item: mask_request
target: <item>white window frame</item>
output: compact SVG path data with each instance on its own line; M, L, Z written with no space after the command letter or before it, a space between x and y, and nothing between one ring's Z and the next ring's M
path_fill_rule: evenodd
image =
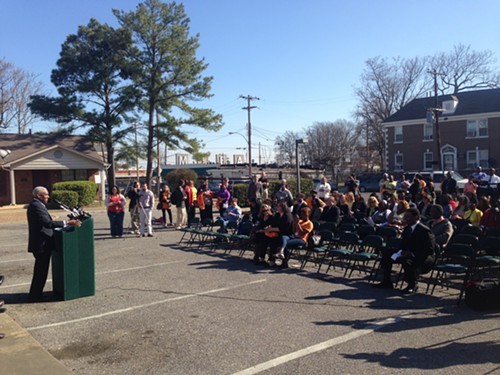
M434 159L433 156L433 152L429 151L427 151L423 153L423 170L433 170L433 163ZM430 160L427 160L427 157L430 156ZM426 165L430 162L430 166Z
M466 127L466 138L488 138L489 134L488 127L488 120L486 119L478 119L476 120L467 120Z
M487 149L483 150L475 149L477 150L467 150L466 154L467 168L468 169L475 169L479 166L483 167L484 168L488 167L488 165L489 153Z
M433 133L434 127L432 122L425 122L423 126L423 141L433 141Z
M403 127L401 126L395 126L394 129L394 143L403 143Z
M403 153L402 153L399 152L394 155L394 171L403 171L403 163L404 165ZM400 161L398 164L398 160L400 157Z

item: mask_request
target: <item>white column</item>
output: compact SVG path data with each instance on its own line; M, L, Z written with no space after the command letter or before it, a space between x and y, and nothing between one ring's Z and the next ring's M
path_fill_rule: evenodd
M11 205L16 205L16 196L15 181L15 177L14 170L11 169L9 172L10 178L10 182L11 200Z
M101 189L100 187L101 194L100 198L102 202L104 202L106 194L105 185L105 181L106 177L104 169L100 169L100 175Z

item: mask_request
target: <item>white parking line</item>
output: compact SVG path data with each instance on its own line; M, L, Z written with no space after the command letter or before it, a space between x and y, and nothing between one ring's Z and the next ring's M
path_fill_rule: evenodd
M16 259L12 260L8 260L0 261L0 264L6 263L17 262L25 261L29 261L35 259L32 257L30 258Z
M232 375L248 375L257 374L261 372L278 366L291 361L332 347L369 334L391 324L401 320L405 316L401 315L395 317L389 318L371 325L364 329L354 331L349 333L326 341L288 354L276 358L235 373Z
M170 302L201 296L217 293L242 287L264 282L267 280L265 279L261 279L250 282L222 288L217 289L213 289L208 291L197 293L192 293L176 297L166 299L145 304L133 306L127 308L115 310L100 314L85 317L76 319L27 328L30 331L43 329L61 326L70 324L77 323L89 320L96 319L132 311Z
M95 275L102 275L114 273L123 272L134 270L138 270L142 269L155 267L172 264L182 263L184 261L170 261L172 262L157 263L157 264L127 268L107 271L104 271L95 273ZM18 284L6 285L2 286L2 289L8 288L12 288L20 286L25 286L30 285L30 282L26 283L22 283ZM47 283L51 283L53 279L47 279Z

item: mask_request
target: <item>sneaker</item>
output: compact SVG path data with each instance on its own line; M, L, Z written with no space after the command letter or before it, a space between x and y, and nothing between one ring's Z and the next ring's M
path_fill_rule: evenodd
M150 233L146 236L150 237L153 237L153 234Z
M275 264L277 267L281 267L283 263L283 260L279 258L277 260L276 258Z
M277 258L281 259L285 259L284 250L285 249L280 249L276 255Z

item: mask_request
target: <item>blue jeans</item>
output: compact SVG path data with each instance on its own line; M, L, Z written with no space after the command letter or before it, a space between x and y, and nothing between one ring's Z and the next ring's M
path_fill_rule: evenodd
M108 211L108 216L110 223L111 236L122 236L123 234L123 230L124 212L119 212L117 213Z

